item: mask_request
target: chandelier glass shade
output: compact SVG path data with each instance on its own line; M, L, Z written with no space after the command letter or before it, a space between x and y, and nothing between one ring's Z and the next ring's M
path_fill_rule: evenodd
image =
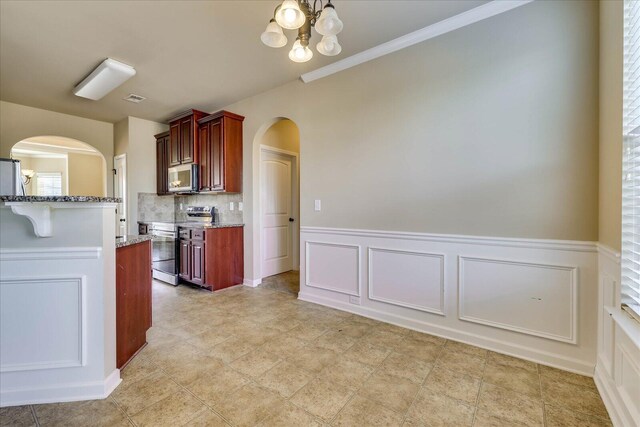
M313 5L307 0L285 0L274 10L274 17L270 21L266 29L261 35L261 41L269 47L278 48L285 46L288 40L282 29L293 30L298 30L298 35L289 54L289 58L295 62L308 62L313 56L313 52L309 46L311 35L311 27L315 28L317 33L323 36L316 48L319 53L326 56L334 56L340 54L342 47L338 42L337 35L343 28L343 24L330 0L323 6L323 0L314 0Z
M284 34L282 29L273 18L268 25L265 31L261 34L261 39L264 44L270 47L277 48L285 46L288 42L287 38Z

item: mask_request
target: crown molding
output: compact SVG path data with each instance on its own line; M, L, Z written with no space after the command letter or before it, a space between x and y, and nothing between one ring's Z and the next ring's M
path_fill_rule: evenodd
M419 43L505 12L532 2L534 0L494 0L490 2L397 38L312 71L301 75L301 79L305 84L328 76L361 64Z

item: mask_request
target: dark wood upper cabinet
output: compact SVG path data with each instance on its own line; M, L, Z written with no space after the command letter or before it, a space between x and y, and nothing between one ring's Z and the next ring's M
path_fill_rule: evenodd
M156 177L157 195L164 195L169 194L168 187L168 178L169 156L169 131L155 135L156 141Z
M198 110L191 109L177 116L170 120L169 153L170 151L169 167L175 166L181 164L198 163L199 145L199 131L197 121L208 114Z
M199 131L201 136L199 146L199 156L201 184L200 191L212 191L237 193L242 191L242 130L244 117L227 111L220 111L198 120Z
M177 123L172 123L170 126L169 149L170 156L169 157L169 166L171 167L179 165L181 162L180 132L180 126L179 122Z

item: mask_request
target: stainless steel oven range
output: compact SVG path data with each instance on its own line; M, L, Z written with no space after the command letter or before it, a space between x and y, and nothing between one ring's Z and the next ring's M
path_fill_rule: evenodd
M152 236L152 258L153 278L170 284L175 286L178 285L178 265L177 258L179 241L177 237L177 225L173 223L151 222L147 223L139 222L139 235L148 234Z

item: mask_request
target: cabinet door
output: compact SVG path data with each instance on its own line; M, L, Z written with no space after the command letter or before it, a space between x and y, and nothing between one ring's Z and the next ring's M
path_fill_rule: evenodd
M191 248L191 282L195 284L201 285L204 283L205 275L205 252L204 247L205 243L202 241L192 241Z
M192 163L194 160L193 121L193 117L188 117L180 121L180 134L181 156L181 163Z
M181 162L181 154L180 131L180 122L175 122L170 125L169 148L169 167L178 166Z
M169 137L157 139L156 154L156 177L157 195L164 195L168 193L168 171L167 173L168 165L168 143Z
M191 245L189 241L184 241L180 240L180 249L179 253L180 259L179 263L180 265L179 275L182 279L190 281L191 279Z
M200 191L207 191L211 189L211 175L212 170L211 165L210 153L209 128L209 124L208 123L199 127L199 146L200 156L199 154L200 162Z
M211 190L224 190L224 151L223 136L222 119L210 122L209 135L211 155L211 167L212 171L211 180Z

